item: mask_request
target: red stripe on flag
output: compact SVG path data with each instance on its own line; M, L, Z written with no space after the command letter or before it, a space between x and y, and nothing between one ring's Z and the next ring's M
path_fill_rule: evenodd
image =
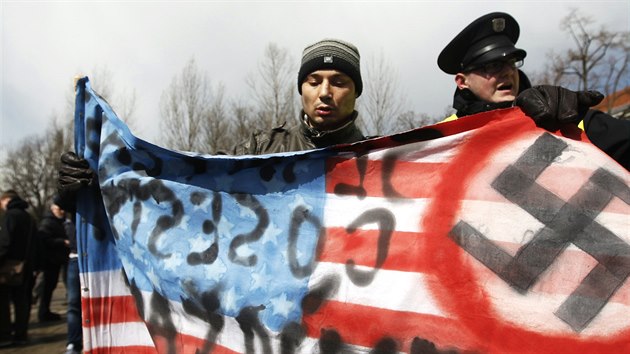
M393 170L384 169L382 160L367 160L366 174L362 183L357 166L357 160L351 160L339 158L331 158L327 160L326 187L326 192L333 194L338 186L345 184L353 186L363 186L368 196L377 197L385 197L383 180L394 190L406 198L427 198L433 195L433 187L439 183L441 177L438 171L448 165L441 163L425 163L398 161L392 166Z
M84 305L89 303L91 317L86 317L91 319L89 323L84 323L84 327L88 327L105 326L120 323L144 322L140 317L136 309L134 298L131 296L116 296L110 297L83 299ZM155 348L143 346L127 346L100 348L95 348L87 353L93 354L114 353L129 353L133 354L154 353L165 353L169 352L168 345L163 337L155 336L152 338L156 344ZM181 333L176 336L175 342L177 349L176 353L194 353L196 349L202 349L206 341L203 339ZM227 348L217 344L213 346L213 353L222 354L232 354L238 353Z
M356 265L374 267L376 263L377 251L377 245L379 234L379 230L359 230L348 234L344 228L328 228L326 232L326 238L318 261L343 264L352 259ZM570 295L580 282L597 263L591 256L580 250L565 250L554 263L553 271L547 272L538 281L532 290L539 293ZM390 270L433 274L429 258L422 256L426 251L429 235L420 233L394 232L391 237L387 257L384 263L380 268ZM479 283L485 283L495 281L502 281L488 268L480 264L474 270ZM630 305L630 292L623 289L630 289L630 283L618 291L609 301L626 305ZM511 254L515 254L522 245L498 241L494 243ZM427 280L434 278L430 276Z
M207 340L196 337L179 333L178 333L173 341L174 345L174 353L203 353L208 352L208 348L203 348ZM157 353L169 353L173 352L164 337L153 336L153 340L156 344ZM212 347L210 352L214 354L237 354L239 353L226 347L216 344L215 343Z
M318 261L344 264L350 259L354 260L357 265L375 266L377 254L377 244L379 236L379 230L358 230L349 234L344 228L327 228L326 233L326 238ZM387 257L382 267L384 269L423 273L429 269L429 262L423 257L419 257L426 247L426 239L427 235L420 233L402 232L394 231L391 236Z
M473 348L480 351L483 344L477 342L474 337L455 321L451 319L431 315L389 310L361 305L331 301L326 301L314 314L304 314L303 321L309 337L317 338L321 336L320 329L334 329L339 335L344 343L368 347L373 347L385 337L389 337L398 343L397 351L410 352L410 347L414 338L426 339L432 342L440 349L452 348L456 342L460 349L469 350Z
M159 352L154 347L140 346L119 346L117 347L109 347L95 348L89 351L84 351L84 354L117 354L121 353L128 354L155 354Z
M84 313L84 317L90 319L89 323L84 322L83 327L90 327L114 324L118 323L137 322L143 322L137 310L133 296L111 296L113 297L85 298L82 299L82 309L88 313Z

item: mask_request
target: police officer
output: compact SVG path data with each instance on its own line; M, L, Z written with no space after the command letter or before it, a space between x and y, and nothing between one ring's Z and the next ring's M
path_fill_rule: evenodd
M585 91L575 92L556 86L541 86L531 87L530 81L520 69L527 54L525 50L515 47L521 31L514 17L502 12L493 12L480 17L463 29L442 51L438 57L438 65L443 72L454 76L456 87L453 103L457 113L445 120L451 120L477 113L517 105L540 126L551 131L557 130L564 123L579 123L593 143L623 165L626 169L630 169L630 122L616 119L600 111L588 109L603 100L603 95L595 91Z
M514 47L520 34L518 24L509 14L495 12L485 15L472 22L463 30L443 49L438 58L438 65L442 71L455 76L456 88L454 96L453 106L457 111L457 116L448 117L451 119L494 109L511 107L519 92L531 87L529 80L523 72L518 70L527 54L525 50Z

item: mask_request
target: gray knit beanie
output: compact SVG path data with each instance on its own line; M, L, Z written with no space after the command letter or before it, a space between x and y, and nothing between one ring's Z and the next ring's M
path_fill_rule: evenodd
M360 55L358 49L352 44L341 40L333 39L325 39L314 44L307 46L303 52L301 66L298 75L298 92L302 95L301 88L302 84L307 75L315 71L323 69L335 69L340 71L347 75L354 81L357 98L362 93L362 83L360 71Z

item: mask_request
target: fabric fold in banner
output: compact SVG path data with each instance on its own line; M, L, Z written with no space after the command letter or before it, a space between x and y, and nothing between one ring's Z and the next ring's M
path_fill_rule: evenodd
M166 150L135 137L102 98L92 90L87 77L78 81L75 122L75 148L98 174L98 184L80 192L78 199L78 230L83 297L85 353L181 353L487 353L630 352L630 174L589 142L578 128L568 127L555 134L537 128L518 108L495 111L377 139L316 150L256 156L216 156Z

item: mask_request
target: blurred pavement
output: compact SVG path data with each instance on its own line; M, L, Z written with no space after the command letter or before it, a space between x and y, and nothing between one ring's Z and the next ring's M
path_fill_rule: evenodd
M59 314L63 317L61 321L43 323L39 323L37 313L38 305L32 306L28 333L29 339L27 344L19 346L13 346L0 349L0 354L61 354L65 353L67 334L66 320L67 304L65 299L66 291L63 282L60 281L55 289L51 303L51 311Z

